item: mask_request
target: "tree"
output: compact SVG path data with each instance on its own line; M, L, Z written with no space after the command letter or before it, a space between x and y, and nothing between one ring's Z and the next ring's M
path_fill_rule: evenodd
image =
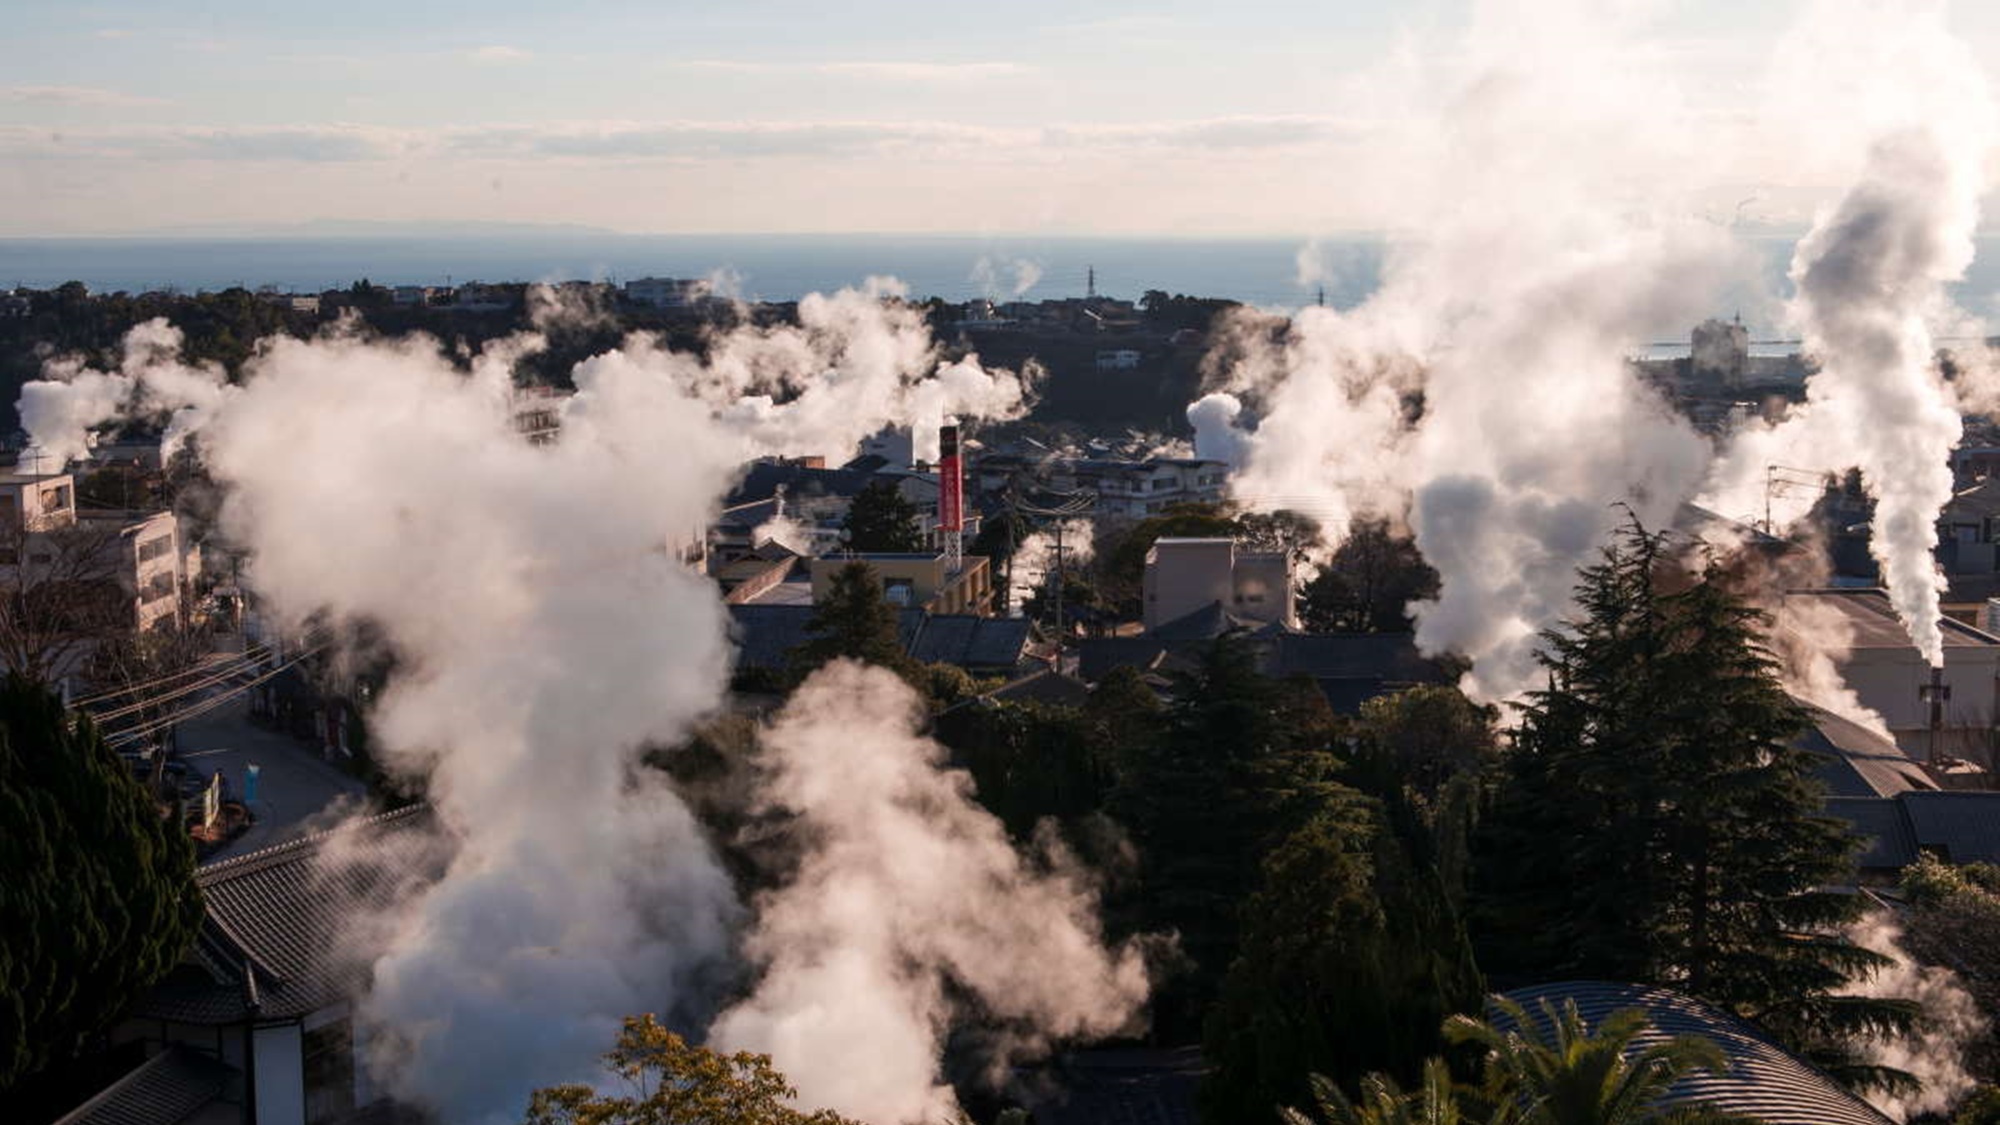
M1318 693L1271 681L1258 671L1254 652L1241 636L1230 635L1207 645L1194 672L1175 676L1171 704L1158 739L1129 749L1108 804L1112 816L1130 830L1139 849L1143 920L1148 928L1176 931L1195 969L1188 978L1166 989L1156 1003L1157 1024L1173 1033L1192 1033L1199 1025L1199 1015L1236 952L1238 906L1247 889L1255 886L1264 856L1344 791L1332 780L1337 764L1327 749L1332 719Z
M103 642L129 632L135 626L131 596L122 588L116 575L123 559L124 544L116 528L94 520L42 526L0 518L0 666L47 685L74 671L88 653Z
M1535 1022L1519 1004L1498 996L1492 1000L1507 1027L1459 1014L1446 1021L1445 1034L1450 1041L1483 1048L1486 1080L1480 1097L1495 1118L1513 1125L1758 1125L1751 1119L1694 1106L1660 1107L1660 1100L1677 1081L1693 1072L1725 1073L1727 1059L1712 1041L1697 1035L1681 1035L1634 1050L1637 1038L1651 1026L1643 1010L1627 1009L1610 1014L1593 1029L1581 1017L1574 1002L1566 1000L1560 1009L1545 999L1541 1005L1543 1020Z
M1425 1063L1419 1089L1406 1095L1392 1078L1381 1074L1371 1074L1360 1081L1360 1099L1349 1099L1339 1086L1322 1074L1311 1074L1309 1083L1320 1119L1328 1125L1470 1125L1470 1119L1461 1113L1449 1067L1442 1059L1432 1058ZM1283 1125L1316 1125L1313 1117L1286 1106L1278 1112Z
M864 553L897 553L922 551L925 545L918 529L916 508L892 481L878 480L866 486L851 501L843 526L846 532L846 545L851 550Z
M15 673L0 683L0 872L0 1041L0 1090L52 1063L69 1058L174 966L191 942L202 917L191 843L179 825L167 819L87 720L72 717L47 689Z
M692 1045L648 1015L626 1018L615 1046L604 1055L605 1069L631 1092L624 1095L599 1094L590 1084L568 1084L536 1090L530 1097L526 1125L859 1125L827 1109L806 1114L785 1104L798 1093L773 1066L769 1056L747 1052L728 1054Z
M1393 534L1386 520L1356 521L1347 537L1315 576L1300 589L1300 616L1307 629L1314 632L1404 632L1412 628L1407 606L1414 601L1436 596L1439 579L1408 536Z
M852 560L833 575L826 597L816 606L806 625L810 638L791 653L794 674L800 679L832 660L844 657L892 670L923 691L927 685L927 677L918 663L908 656L901 641L896 608L885 599L876 571L865 562Z
M1776 662L1759 640L1766 620L1730 592L1713 566L1668 592L1663 539L1632 522L1580 578L1577 617L1545 637L1549 684L1527 702L1494 808L1482 825L1476 893L1482 961L1494 972L1652 982L1686 991L1761 1024L1789 1045L1854 1084L1900 1085L1905 1075L1860 1064L1850 1049L1857 1036L1905 1033L1916 1015L1912 1004L1836 994L1847 982L1884 966L1885 959L1842 937L1839 928L1859 916L1864 900L1824 889L1851 881L1854 843L1843 824L1824 816L1809 754L1793 745L1808 717L1778 682Z
M1204 1118L1218 1122L1268 1119L1275 1109L1306 1094L1303 1077L1311 1071L1350 1084L1372 1070L1399 1079L1418 1078L1425 1059L1440 1049L1439 1026L1447 1014L1477 1010L1484 990L1464 927L1434 868L1410 855L1375 803L1349 790L1266 858L1260 888L1242 909L1242 941L1206 1030L1204 1052L1214 1069L1203 1087Z

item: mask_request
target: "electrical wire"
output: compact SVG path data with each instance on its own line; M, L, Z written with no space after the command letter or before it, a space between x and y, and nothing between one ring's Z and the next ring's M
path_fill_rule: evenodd
M104 712L92 714L93 720L102 723L151 708L225 681L259 666L270 653L266 652L253 656L247 653L235 660L219 665L204 666L210 675L179 688Z
M76 699L71 701L71 707L81 707L122 696L135 694L148 688L210 671L218 665L214 662L205 662L195 666L162 676ZM268 650L269 645L260 645L232 657L238 660L247 658L258 649Z
M323 650L327 645L322 643L249 680L218 694L199 701L171 714L104 736L107 742L115 747L125 745L177 723L208 713L257 686L273 678L291 667Z

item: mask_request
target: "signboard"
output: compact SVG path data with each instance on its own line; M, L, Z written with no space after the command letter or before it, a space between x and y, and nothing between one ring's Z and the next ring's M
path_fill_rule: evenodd
M938 526L941 531L957 532L963 529L963 499L959 433L957 425L944 425L940 431L940 456L938 469L940 477Z
M220 821L221 809L221 788L223 781L222 773L218 771L212 777L204 793L203 800L202 825L205 830L214 830Z

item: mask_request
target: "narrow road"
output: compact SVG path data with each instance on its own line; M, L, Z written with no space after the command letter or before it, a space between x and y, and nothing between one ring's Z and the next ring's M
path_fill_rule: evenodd
M291 737L252 723L247 716L247 700L237 699L208 714L182 722L178 732L181 759L206 773L224 772L230 795L240 799L246 794L247 766L259 766L256 800L250 808L255 821L247 831L211 856L210 860L230 858L280 843L333 824L336 806L360 804L367 794L364 784L318 756L316 749Z

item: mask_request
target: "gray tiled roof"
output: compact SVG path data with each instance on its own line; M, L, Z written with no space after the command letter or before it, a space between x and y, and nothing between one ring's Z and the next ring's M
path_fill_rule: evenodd
M1826 784L1829 795L1839 797L1888 797L1913 790L1936 790L1937 784L1895 742L1850 720L1817 708L1812 708L1814 724L1795 744L1821 757L1813 773Z
M988 693L988 698L1008 702L1030 702L1056 706L1079 706L1088 701L1091 689L1083 681L1047 668L1042 668L1010 682Z
M1170 1049L1097 1049L1075 1052L1048 1069L1036 1095L1028 1099L1035 1123L1050 1125L1193 1125L1196 1121L1196 1092L1205 1069L1198 1047Z
M1544 997L1559 1009L1565 1000L1574 1002L1587 1025L1594 1027L1617 1010L1636 1007L1646 1012L1652 1026L1633 1043L1636 1050L1681 1034L1701 1035L1718 1045L1731 1064L1727 1074L1695 1073L1672 1085L1664 1102L1669 1105L1704 1104L1723 1111L1751 1116L1767 1125L1890 1125L1890 1119L1834 1082L1830 1077L1781 1048L1753 1026L1691 997L1673 991L1640 985L1587 981L1530 986L1504 994L1522 1006L1537 1024L1545 1020L1539 1005Z
M1826 802L1826 813L1849 823L1854 834L1862 838L1864 845L1856 860L1862 869L1899 869L1914 862L1917 856L1917 844L1901 802L1895 798L1830 796Z
M236 1070L207 1055L176 1044L150 1058L73 1111L58 1120L54 1125L177 1125L219 1097Z
M1024 618L991 618L972 615L930 615L921 619L917 635L906 643L912 657L924 663L939 662L980 669L1010 669L1020 662L1026 649L1032 628L1031 622Z
M928 615L918 607L898 611L898 634L905 651L919 661L949 663L972 669L1010 669L1022 659L1033 626L1025 619L985 618L972 615ZM779 670L788 666L791 651L811 638L807 627L815 607L807 605L751 603L729 606L739 666Z
M429 808L420 804L199 868L196 875L206 907L203 923L191 960L200 973L178 969L138 1006L137 1016L193 1023L233 1023L245 1018L247 993L253 985L261 1019L293 1019L350 998L366 983L367 964L342 953L341 927L359 913L385 903L400 889L436 874ZM325 847L338 831L340 842L336 856Z
M1938 791L1904 793L1899 799L1907 814L1915 840L1920 847L1939 851L1951 863L2000 862L2000 791Z

